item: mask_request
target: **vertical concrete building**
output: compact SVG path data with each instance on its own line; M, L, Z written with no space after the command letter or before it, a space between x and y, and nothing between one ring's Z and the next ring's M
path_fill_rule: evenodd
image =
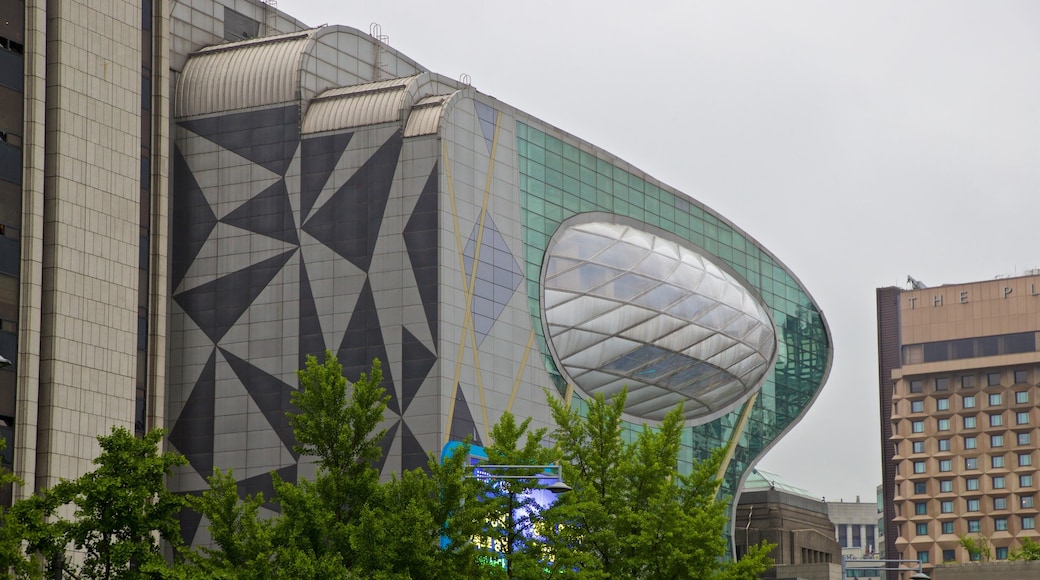
M727 492L735 493L751 464L802 417L826 380L832 357L829 332L817 305L796 277L762 245L712 209L597 147L463 83L437 74L373 36L345 26L308 27L264 2L245 0L56 2L0 0L12 26L0 57L7 141L0 144L3 244L0 251L0 345L17 364L0 372L0 421L14 449L5 457L30 485L23 494L86 471L97 451L94 437L115 425L169 428L169 445L191 462L170 484L181 493L199 492L214 467L233 468L243 493L269 490L272 470L289 481L314 472L295 452L285 413L305 356L332 350L353 378L379 357L390 399L380 467L385 475L417 467L469 435L480 445L504 410L548 424L545 389L580 406L583 398L628 389L627 429L658 420L680 401L685 405L682 466L723 445L731 450L721 475ZM197 540L198 521L184 521L186 538Z
M994 559L1002 560L1025 538L1037 539L1037 432L1040 367L1037 334L1040 329L1040 272L1023 276L932 287L914 281L914 289L885 288L877 289L879 359L886 558L918 559L928 572L936 563L968 560L968 554L959 544L958 536L981 534L992 544Z

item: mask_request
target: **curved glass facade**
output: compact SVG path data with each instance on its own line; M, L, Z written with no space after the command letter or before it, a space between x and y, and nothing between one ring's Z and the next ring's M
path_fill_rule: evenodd
M545 264L543 304L550 338L549 343L558 363L578 389L586 395L601 393L608 398L628 387L625 412L635 419L660 420L679 403L683 403L687 421L700 424L738 405L758 387L775 355L776 343L772 323L759 301L740 281L707 258L678 243L630 225L593 221L562 226L549 247Z
M741 479L758 456L802 415L821 388L829 370L832 354L829 334L816 304L791 273L759 244L736 229L706 207L616 165L575 142L566 142L519 121L516 128L524 242L525 271L529 309L546 367L562 395L568 385L551 354L542 317L541 276L549 244L565 221L583 213L606 213L659 229L700 249L737 274L763 302L773 322L777 343L776 361L768 371L753 404L741 406L710 421L684 429L680 454L681 468L688 469L692 461L730 443L743 417L747 420L734 442L733 454L722 482L722 493L733 494ZM629 426L631 436L642 426L633 424ZM807 224L791 224L800 229Z

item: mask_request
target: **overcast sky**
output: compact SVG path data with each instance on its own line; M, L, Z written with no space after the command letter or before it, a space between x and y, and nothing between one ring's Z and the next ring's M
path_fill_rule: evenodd
M836 353L830 379L807 416L758 464L823 497L872 500L880 480L875 288L905 285L908 274L931 285L988 279L1040 267L1040 195L1040 3L1000 1L749 2L729 0L568 1L412 0L281 0L277 7L310 25L343 24L366 31L377 22L391 45L433 71L455 78L467 73L474 87L605 149L715 209L767 247L798 276L821 307L831 329Z

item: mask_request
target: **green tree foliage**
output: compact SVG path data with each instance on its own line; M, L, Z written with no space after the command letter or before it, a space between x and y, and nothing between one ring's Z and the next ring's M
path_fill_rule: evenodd
M979 533L974 536L958 536L960 545L969 553L969 557L971 561L988 561L991 557L991 549L989 541L983 534Z
M1030 538L1023 538L1021 541L1021 548L1012 550L1009 556L1009 560L1026 561L1040 560L1040 544Z
M0 506L0 580L4 580L20 578L40 578L40 570L38 564L26 555L23 549L23 541L28 535L27 527L18 516L18 511ZM24 483L11 472L0 468L0 489L16 486L20 486ZM6 449L6 441L0 437L0 450Z

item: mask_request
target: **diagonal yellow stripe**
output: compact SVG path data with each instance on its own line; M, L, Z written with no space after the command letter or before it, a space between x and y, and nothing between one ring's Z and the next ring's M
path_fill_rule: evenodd
M511 412L512 407L526 368L527 361L533 345L535 337L534 329L532 328L520 362L519 370L513 385L506 409L507 412Z
M745 403L727 447L726 453L717 475L717 480L722 481L734 454L738 442L746 426L759 392L757 390Z

